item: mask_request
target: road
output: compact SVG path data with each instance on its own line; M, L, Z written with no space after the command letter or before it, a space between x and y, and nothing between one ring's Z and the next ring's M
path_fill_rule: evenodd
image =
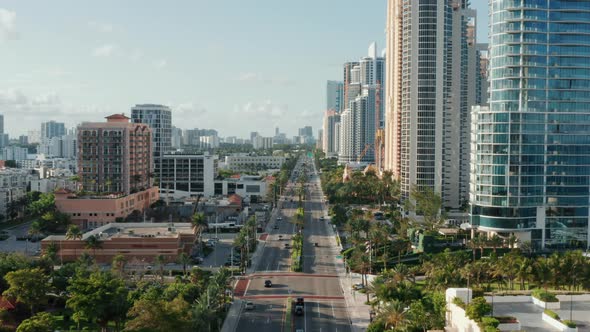
M295 225L290 222L297 207L297 201L293 190L287 190L288 194L281 200L282 209L278 215L282 220L271 220L271 225L277 225L276 229L272 228L266 240L261 259L254 272L248 276L242 296L245 300L252 301L256 306L254 310L243 310L236 331L281 331L288 332L284 323L290 321L291 331L304 330L302 331L346 332L351 331L350 323L337 272L336 256L340 254L334 236L328 236L328 227L332 227L325 221L320 221L321 216L327 215L320 190L320 181L311 159L302 157L296 167L289 186L293 187L298 178L297 174L302 172L304 160L309 168L305 206L303 257L303 273L290 272L290 250L284 246L291 243L291 238L296 231ZM290 297L293 301L300 296L305 298L304 315L296 317L293 312L286 312L287 304ZM264 280L272 280L272 288L264 288Z

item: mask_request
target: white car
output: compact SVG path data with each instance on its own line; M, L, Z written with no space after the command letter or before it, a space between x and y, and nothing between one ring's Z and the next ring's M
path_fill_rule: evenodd
M245 309L247 310L251 310L255 309L255 306L253 302L249 301L247 301L245 305Z

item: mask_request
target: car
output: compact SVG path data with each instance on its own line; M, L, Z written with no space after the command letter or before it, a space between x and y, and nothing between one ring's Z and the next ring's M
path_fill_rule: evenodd
M282 240L283 236L281 235L278 236L279 240Z
M146 270L151 270L154 268L150 265L149 264L146 268Z
M303 315L304 311L303 310L303 306L301 305L296 305L295 308L295 314L299 316Z
M304 304L304 297L297 297L296 300L296 305L300 305L303 306Z
M279 226L278 225L274 225L273 229L279 229Z
M365 288L365 287L362 283L359 283L355 284L351 287L355 290L361 290Z
M255 308L255 304L253 302L249 301L247 301L245 305L245 309L248 310L254 310Z
M304 330L302 329L298 329L294 332L304 332Z
M278 221L280 221L284 218L280 217L277 217L276 220Z
M319 221L324 221L325 219L324 215L323 217L322 215L319 219L321 220Z
M319 246L317 242L315 242L314 245L316 247L318 247Z
M285 243L284 246L285 248L289 248L289 243Z
M264 283L264 287L268 288L272 287L272 283L271 280L266 280Z
M203 262L203 258L201 257L197 257L193 259L196 265L197 264L201 264Z

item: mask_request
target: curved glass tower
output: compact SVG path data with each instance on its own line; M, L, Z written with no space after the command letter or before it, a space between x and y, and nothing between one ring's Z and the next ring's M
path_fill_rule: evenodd
M471 221L481 229L506 233L513 232L523 240L531 240L537 247L558 248L588 248L590 172L590 2L577 0L490 0L490 91L489 108L474 108L472 119L473 137L470 187Z

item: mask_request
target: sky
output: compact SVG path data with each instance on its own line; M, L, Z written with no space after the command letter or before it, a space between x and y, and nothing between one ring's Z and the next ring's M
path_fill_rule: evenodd
M385 47L386 0L306 0L288 1L266 0L159 0L97 0L93 1L63 0L42 1L0 0L0 114L4 114L5 130L13 137L40 129L40 122L53 120L65 122L67 127L73 127L83 121L103 121L105 116L115 113L130 113L130 107L139 103L165 104L172 108L172 123L179 128L214 128L223 136L247 137L252 130L271 137L276 126L289 137L297 134L297 128L312 125L315 136L321 123L326 101L325 85L327 80L342 80L342 63L366 56L368 45L375 40L380 51ZM474 8L478 9L478 41L487 40L487 5L485 0L474 0Z

